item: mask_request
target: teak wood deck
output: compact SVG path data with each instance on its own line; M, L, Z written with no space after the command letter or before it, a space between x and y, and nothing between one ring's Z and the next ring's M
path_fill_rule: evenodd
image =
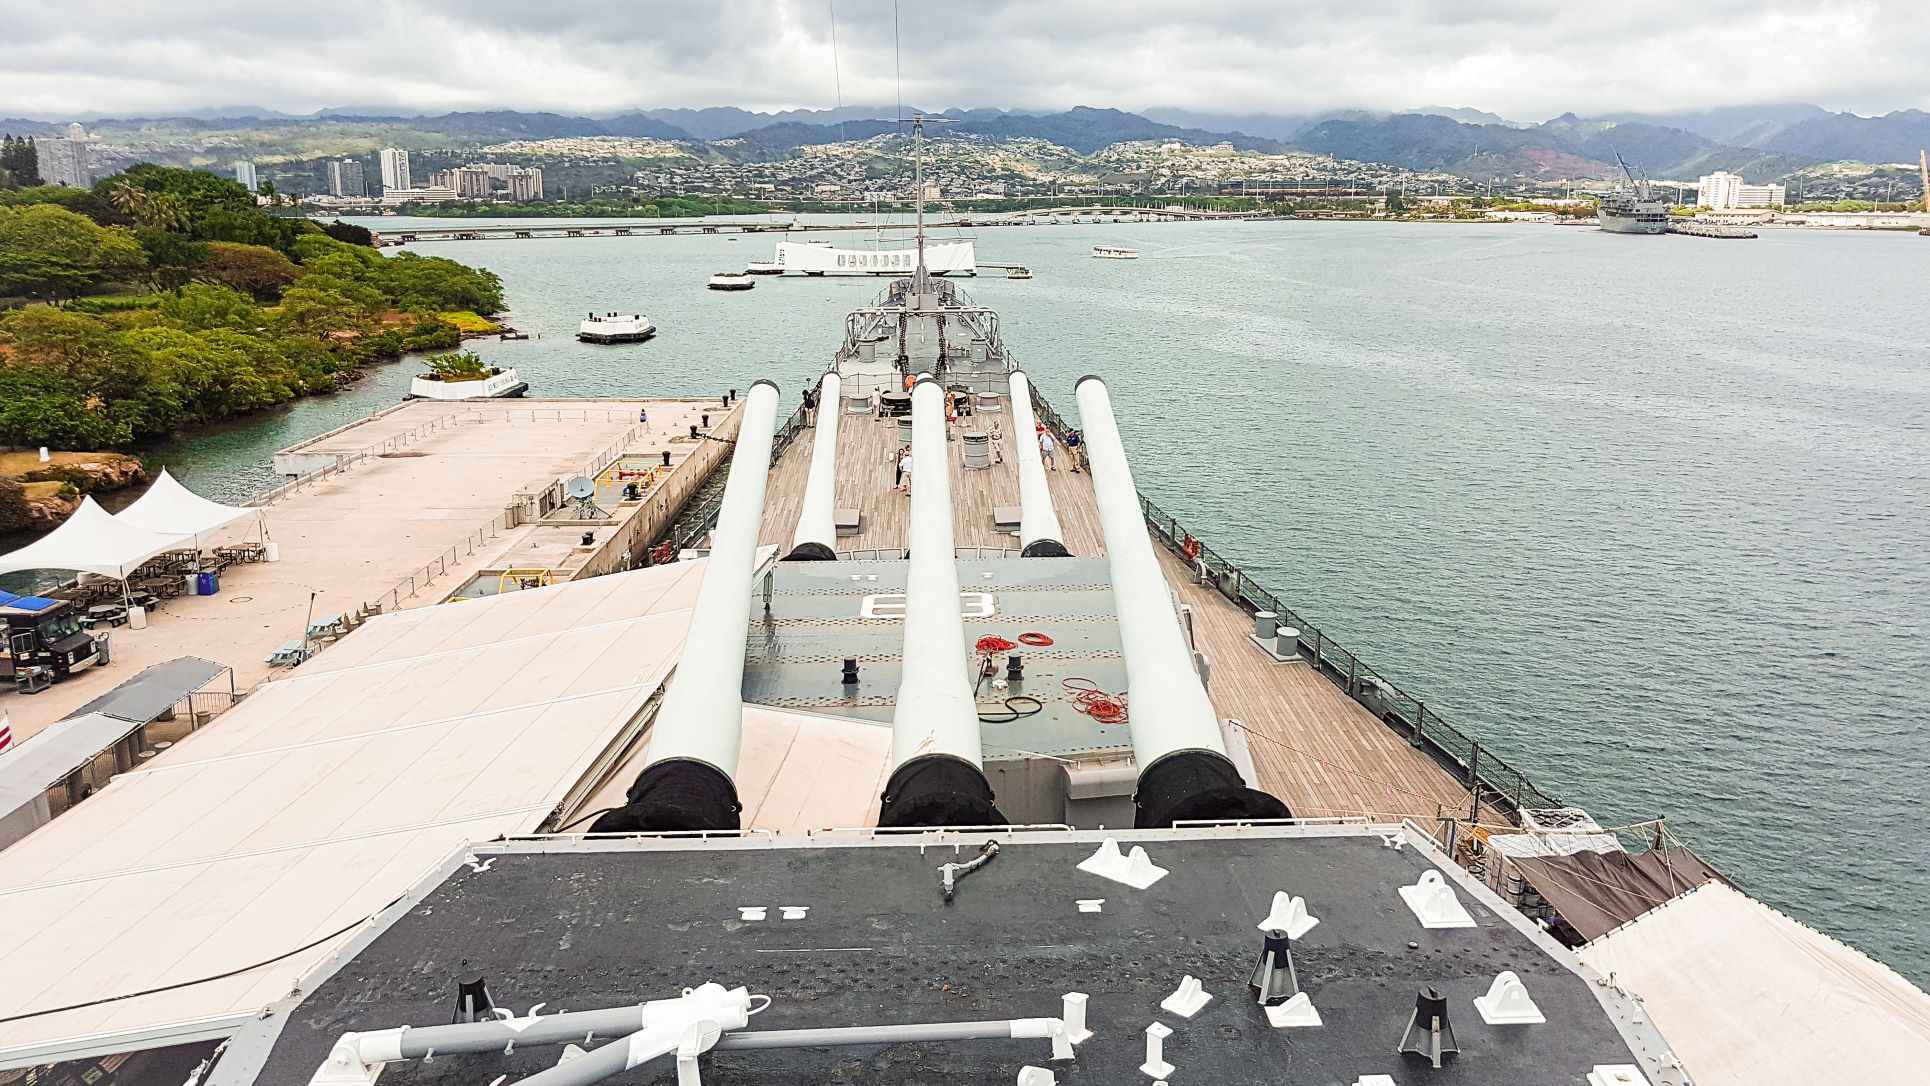
M1209 695L1219 716L1242 724L1260 783L1302 817L1365 815L1380 819L1410 818L1430 830L1444 811L1467 813L1468 788L1304 662L1277 663L1249 639L1251 616L1209 586L1197 583L1180 558L1154 545L1178 601L1192 608L1196 643L1210 657ZM840 418L837 506L861 511L860 533L837 541L840 553L902 551L906 545L908 496L893 488L893 456L901 445L898 419L846 414ZM948 442L956 546L1017 550L1017 539L993 528L993 507L1019 504L1010 415L990 414L961 419ZM788 549L801 506L815 430L801 431L771 469L760 541ZM1047 471L1055 509L1072 553L1094 557L1105 553L1099 517L1088 475L1073 470L1062 448L1057 469ZM995 422L1004 436L1004 461L984 470L963 468L959 433L990 430Z

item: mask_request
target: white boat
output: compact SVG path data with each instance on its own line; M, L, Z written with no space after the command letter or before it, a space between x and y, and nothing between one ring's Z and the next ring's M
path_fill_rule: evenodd
M911 274L917 264L916 248L861 250L840 249L822 242L778 242L773 262L782 273L812 275L869 275L902 276ZM932 275L977 275L975 244L971 239L941 242L927 241L925 248L926 268Z
M580 341L598 343L616 343L639 342L652 338L656 331L652 322L642 314L624 314L610 312L602 314L591 313L580 325L577 337Z
M1093 247L1091 254L1093 258L1110 259L1137 259L1140 255L1137 250L1124 247L1104 245L1098 245Z
M1008 279L1029 279L1033 278L1033 274L1027 267L1021 266L1015 266L1008 271L1007 276Z
M710 276L707 285L710 290L731 291L751 290L755 285L755 280L746 272L720 272Z
M751 275L781 275L785 270L783 266L773 261L752 261L746 264L745 273Z
M528 383L520 380L516 369L492 369L488 376L472 380L458 381L445 381L430 375L418 375L412 378L410 389L404 398L442 401L493 398L520 398L529 388Z

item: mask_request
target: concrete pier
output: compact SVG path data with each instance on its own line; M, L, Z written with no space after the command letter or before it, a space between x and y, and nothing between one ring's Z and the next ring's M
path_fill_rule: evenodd
M279 545L280 561L233 566L221 575L218 595L165 600L144 630L114 630L111 665L82 672L35 696L4 696L17 739L24 740L153 663L189 654L232 666L239 691L286 672L267 663L279 647L301 642L310 620L432 605L470 586L468 594L491 594L504 585L503 571L524 569L529 580L554 583L631 567L728 450L737 424L736 405L724 406L720 396L703 399L628 399L408 402L287 449L312 473L261 496L269 540ZM563 484L579 474L598 481L593 513L567 498ZM256 538L254 527L235 526L232 538L203 539L204 548ZM688 436L707 413L711 438ZM638 500L623 501L625 481L638 484Z

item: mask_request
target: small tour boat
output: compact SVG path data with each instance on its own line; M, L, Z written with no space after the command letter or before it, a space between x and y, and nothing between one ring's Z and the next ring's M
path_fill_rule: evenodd
M580 341L605 344L639 342L650 339L656 331L652 322L642 314L624 314L610 312L602 314L591 313L580 325L577 337Z
M1027 268L1023 266L1015 266L1009 270L1006 277L1009 279L1029 279L1033 278L1033 273Z
M731 291L751 290L755 285L755 280L746 272L722 272L711 275L707 285L710 290Z
M1110 259L1137 259L1140 255L1136 249L1106 245L1097 245L1092 248L1091 256L1095 258Z

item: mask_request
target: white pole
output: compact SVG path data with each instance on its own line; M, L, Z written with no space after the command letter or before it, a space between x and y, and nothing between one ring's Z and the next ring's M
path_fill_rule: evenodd
M819 383L816 429L801 513L787 559L834 559L836 542L835 503L838 431L842 409L841 378L836 372L826 372Z
M1038 442L1029 379L1023 371L1014 370L1009 379L1009 387L1021 505L1020 537L1023 556L1066 556L1063 531L1054 511Z
M710 556L677 669L657 713L646 755L646 767L670 760L699 761L735 778L741 739L744 647L776 415L777 387L768 380L759 380L749 389Z
M1160 759L1179 751L1200 750L1226 756L1218 719L1192 665L1192 657L1176 616L1169 590L1154 553L1104 381L1088 375L1075 388L1108 557L1128 684L1135 758L1142 774Z
M981 767L981 746L976 707L966 665L968 657L960 608L950 488L950 459L947 447L942 386L929 373L919 376L912 393L913 432L908 565L901 679L892 723L894 767L925 755L949 755Z

